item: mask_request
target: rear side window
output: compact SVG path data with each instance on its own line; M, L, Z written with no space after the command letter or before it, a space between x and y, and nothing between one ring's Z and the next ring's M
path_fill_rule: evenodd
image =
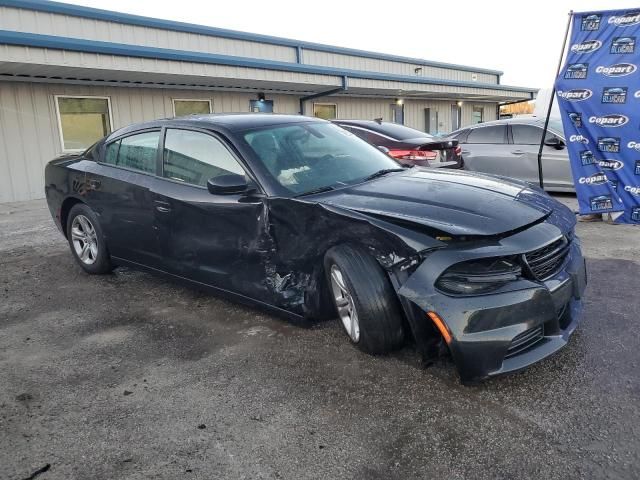
M167 129L164 146L163 159L163 177L198 186L206 186L208 180L222 175L234 174L245 175L244 170L231 153L220 140L204 133L192 131L175 129Z
M369 130L354 127L349 129L352 133L361 138L374 145L384 145L390 143L389 139L375 133Z
M146 132L129 136L107 145L105 154L104 163L136 170L147 173L155 173L156 169L156 163L160 133L158 130L153 132Z
M393 138L397 140L405 140L417 138L430 138L433 136L423 131L418 130L402 125L390 123L383 123L380 127L376 127L375 130L377 130L383 134Z
M473 144L505 144L506 125L495 125L493 126L482 127L470 130L466 143Z
M469 132L469 130L463 130L446 136L449 138L456 139L461 143L466 143L467 136Z

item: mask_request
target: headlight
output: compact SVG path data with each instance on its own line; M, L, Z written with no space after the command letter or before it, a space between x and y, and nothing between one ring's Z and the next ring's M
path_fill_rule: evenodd
M458 295L473 295L487 293L497 289L509 282L517 280L521 275L521 268L515 257L500 257L483 259L459 263L452 266L441 275L436 282L436 287L446 293Z

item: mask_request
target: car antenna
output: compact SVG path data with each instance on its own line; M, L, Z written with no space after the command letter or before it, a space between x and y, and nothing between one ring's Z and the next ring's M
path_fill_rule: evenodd
M383 117L378 117L380 118L375 118L374 121L381 125L383 119L381 118Z

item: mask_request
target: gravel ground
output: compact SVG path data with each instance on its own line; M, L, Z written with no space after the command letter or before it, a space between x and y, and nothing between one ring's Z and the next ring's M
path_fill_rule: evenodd
M121 269L108 276L87 276L74 264L65 241L55 229L43 201L0 205L0 478L5 479L109 479L175 478L212 479L393 479L638 478L640 474L640 367L639 228L592 223L578 225L590 271L584 321L565 350L524 372L470 387L460 386L453 365L445 360L427 369L418 368L418 358L411 346L389 357L370 357L349 346L336 320L305 328L144 273ZM575 199L567 195L560 200L575 204Z

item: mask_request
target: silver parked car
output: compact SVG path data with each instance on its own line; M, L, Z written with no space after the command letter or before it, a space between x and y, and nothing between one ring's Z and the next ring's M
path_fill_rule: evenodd
M537 185L539 181L537 156L545 120L535 117L518 117L473 125L453 132L450 137L458 140L462 150L462 156L467 170L506 176L526 181ZM560 119L551 119L549 124L542 156L544 188L549 191L568 192L575 192L565 137Z

